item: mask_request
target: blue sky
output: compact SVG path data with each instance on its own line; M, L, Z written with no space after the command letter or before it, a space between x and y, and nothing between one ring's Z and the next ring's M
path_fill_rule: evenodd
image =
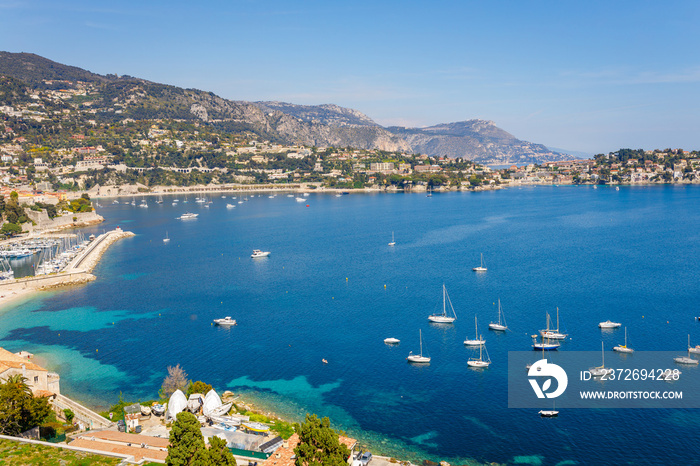
M700 107L700 2L692 1L399 1L200 1L64 1L0 0L0 49L13 52L29 52L102 74L126 74L173 85L203 89L233 100L277 100L303 104L333 103L359 110L383 125L422 126L477 118L488 119L520 139L575 151L605 153L625 147L699 149Z

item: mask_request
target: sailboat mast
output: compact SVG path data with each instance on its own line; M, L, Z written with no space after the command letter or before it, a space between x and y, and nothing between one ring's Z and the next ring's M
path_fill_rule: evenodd
M419 329L419 333L420 347L420 355L422 358L422 329Z
M446 316L446 296L445 298L446 293L446 289L444 283L443 285L443 316Z

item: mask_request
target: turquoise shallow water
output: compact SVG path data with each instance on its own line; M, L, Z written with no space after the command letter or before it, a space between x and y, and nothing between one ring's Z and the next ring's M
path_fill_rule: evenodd
M698 293L700 234L700 190L696 187L650 187L611 189L537 187L478 193L367 195L310 195L306 204L292 198L257 196L231 210L224 206L232 200L214 197L209 209L193 202L172 206L169 199L145 209L102 201L105 224L84 231L90 233L120 225L138 235L113 244L95 271L99 280L82 287L49 295L0 312L0 345L8 349L34 351L61 373L63 392L96 405L108 405L123 392L129 397L154 398L169 365L181 364L193 380L206 380L220 390L254 391L261 402L298 419L307 411L331 417L334 423L380 452L417 459L447 460L458 465L470 459L526 464L697 464L697 451L686 447L699 442L699 410L570 410L555 419L540 419L533 410L507 408L507 352L529 349L530 334L543 327L545 311L560 309L563 327L573 336L564 349L599 351L601 336L607 348L621 342L619 333L601 333L596 323L609 319L625 322L634 348L649 350L682 350L690 332L692 344L700 344ZM473 315L477 313L493 364L486 372L467 370L466 360L474 354L461 343L473 330ZM459 318L453 326L428 325L427 316L441 306L441 286L445 283ZM433 362L427 367L414 367L404 362L409 350L417 351L419 327ZM496 300L500 298L512 332L498 336L485 330L488 322L496 318ZM230 330L211 326L212 319L230 315L241 323ZM253 248L273 251L267 259L250 260ZM175 220L188 209L200 213L196 221ZM488 273L472 273L483 252ZM402 339L400 346L388 347L381 341L390 335ZM387 247L393 230L397 246Z

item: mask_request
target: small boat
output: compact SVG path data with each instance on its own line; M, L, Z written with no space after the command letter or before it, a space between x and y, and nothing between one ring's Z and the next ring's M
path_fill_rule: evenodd
M604 329L611 329L618 328L622 325L619 323L613 322L609 320L608 321L599 323L599 328Z
M227 203L226 205L227 209L231 209L235 208L235 205L233 204Z
M115 199L113 202L113 204L119 204L119 201Z
M488 367L491 363L490 356L489 358L488 353L484 344L479 346L480 353L478 358L470 358L467 363L469 367L480 368L484 368ZM486 353L486 360L483 359L482 354L482 348Z
M168 243L170 240L168 236L168 234L166 230L166 235L164 239L163 240L164 243Z
M178 219L185 220L189 219L193 219L197 218L199 214L187 212L187 213L181 215Z
M392 230L392 239L390 243L388 243L388 246L392 246L392 247L396 245L394 238L394 233Z
M422 351L422 330L419 330L420 349L420 353L418 355L414 355L411 351L407 358L407 362L418 363L429 363L431 359L429 356L423 356Z
M306 202L306 199L302 197L297 197L295 198L297 202Z
M259 258L266 257L271 253L268 251L263 251L256 249L254 249L252 255L251 253L251 258Z
M140 411L141 409L141 414L145 416L150 416L152 412L151 408L147 406L141 406Z
M224 318L214 319L213 322L221 326L230 326L237 325L237 321L229 316L227 316Z
M605 368L604 363L604 344L601 340L602 362L602 364L603 365L588 369L592 377L602 377L608 374L609 373L609 369Z
M546 338L554 340L564 340L568 335L559 332L559 312L557 307L557 329L549 329L550 321L550 316L547 312L546 321L547 319L547 328L544 330L540 330L540 335Z
M696 359L690 357L691 350L689 340L689 334L688 337L688 352L687 356L685 356L675 357L674 360L676 363L688 365L699 365L700 361Z
M399 344L400 342L400 340L396 338L390 337L383 340L385 344Z
M167 407L159 403L154 403L151 407L151 413L157 416L162 416L165 412Z
M456 319L456 315L454 309L448 296L446 290L444 283L443 285L443 312L440 314L433 314L428 317L429 321L435 323L453 323ZM448 316L446 312L446 303L449 303L452 312L452 316Z
M485 342L478 334L477 317L475 314L475 338L474 340L466 339L464 342L465 345L470 346L480 346L486 343Z
M559 413L559 411L555 410L555 405L553 402L553 409L551 410L541 410L537 413L542 417L557 417Z
M483 260L483 252L481 255L481 262L480 266L474 267L472 270L476 272L486 272L488 268L484 267Z
M323 360L322 358L322 363L324 364L328 364L328 361L324 358Z
M561 345L557 342L552 342L544 337L543 336L541 342L536 342L537 335L533 335L533 350L537 351L539 350L546 351L550 351L557 350Z
M498 323L493 323L493 322L489 324L489 329L496 331L506 331L507 327L504 315L503 315L501 307L500 298L498 300Z
M157 200L156 201L157 204L162 204L163 202L162 196L159 196Z
M626 326L625 329L625 344L616 346L613 349L613 351L625 353L633 353L635 349L629 348L628 349L627 342L627 335Z
M691 353L700 354L700 345L693 347L690 346L689 335L688 336L688 349L689 353Z

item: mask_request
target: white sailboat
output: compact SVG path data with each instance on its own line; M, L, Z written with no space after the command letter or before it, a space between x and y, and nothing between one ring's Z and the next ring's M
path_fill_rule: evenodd
M547 312L547 328L544 330L540 330L540 335L546 338L553 340L564 340L568 335L559 332L559 311L557 306L557 329L549 329L550 321L550 316Z
M433 314L428 317L429 321L435 323L453 323L456 318L456 314L449 298L447 294L445 285L443 283L443 312L440 314ZM452 314L452 316L448 316L446 310L446 303L449 303Z
M164 239L163 240L164 243L168 243L170 240L168 236L168 234L166 230L166 235Z
M489 329L496 331L506 331L507 327L504 315L503 315L501 307L500 298L498 300L498 323L493 322L489 324Z
M688 349L689 353L691 353L700 354L700 345L693 347L690 346L689 335L688 336Z
M485 342L478 334L477 317L475 314L475 338L474 340L466 339L464 342L465 345L470 346L480 346L486 343Z
M625 328L625 344L616 346L613 349L613 351L625 353L633 353L634 349L628 347L627 344L627 335L626 326Z
M557 417L559 413L560 412L555 409L555 402L553 402L553 409L551 410L541 410L537 413L542 417Z
M479 358L470 358L467 363L470 367L480 368L484 368L488 367L491 363L490 356L489 358L488 353L484 344L479 346L480 351ZM486 353L486 360L483 359L482 354L482 348Z
M605 368L604 363L604 344L601 340L602 362L602 364L603 365L588 369L592 377L602 377L608 374L609 373L609 369Z
M395 246L396 242L395 244L394 236L394 232L392 230L392 239L390 243L388 243L388 246Z
M481 255L481 261L480 266L476 267L475 266L472 270L476 272L484 272L488 270L486 269L488 268L484 267L483 258L483 252Z
M690 349L689 334L688 337L688 351L687 356L683 356L675 357L674 360L676 363L688 365L699 365L700 361L689 356L691 352Z
M420 351L419 355L414 355L411 351L407 358L407 362L418 363L429 363L431 359L429 356L423 356L422 349L422 330L419 329Z

